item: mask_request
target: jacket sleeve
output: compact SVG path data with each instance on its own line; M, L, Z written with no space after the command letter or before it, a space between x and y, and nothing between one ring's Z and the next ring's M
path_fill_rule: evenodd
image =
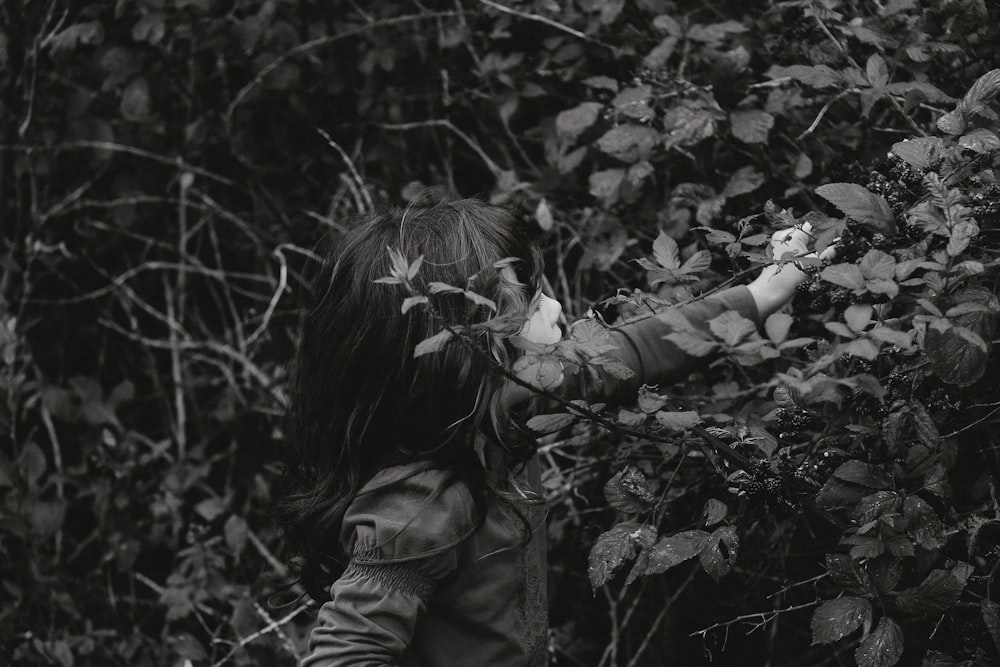
M591 399L599 398L622 402L633 400L642 384L670 384L683 378L707 358L692 357L664 337L672 332L672 326L654 315L612 327L608 331L617 348L607 355L629 368L635 375L623 381L601 371L601 387L583 387L576 383L568 383L567 394L586 396ZM694 328L705 329L710 320L727 311L733 310L759 325L759 315L755 301L745 285L725 290L709 297L676 308Z
M461 484L453 484L442 490L433 486L439 479L435 470L362 495L352 504L345 516L342 539L352 556L345 573L331 586L331 600L320 608L309 642L309 654L301 663L302 667L372 667L396 664L411 645L419 622L438 583L458 567L457 545L474 527L471 495Z

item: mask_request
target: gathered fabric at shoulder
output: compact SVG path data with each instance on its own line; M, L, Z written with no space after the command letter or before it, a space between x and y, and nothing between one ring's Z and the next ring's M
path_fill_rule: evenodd
M474 532L478 524L474 500L466 485L449 472L431 467L427 462L385 468L374 476L361 490L346 512L341 532L341 543L346 552L352 555L352 562L377 564L398 563L428 558L452 549Z

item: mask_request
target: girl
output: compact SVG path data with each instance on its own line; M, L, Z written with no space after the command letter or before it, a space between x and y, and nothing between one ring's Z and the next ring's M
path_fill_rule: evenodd
M304 666L382 665L429 666L449 665L534 666L547 664L544 517L534 440L511 411L532 393L508 382L496 366L508 367L518 354L511 337L542 345L559 341L561 304L541 293L542 259L525 223L507 211L476 200L440 200L372 215L352 230L315 279L313 306L305 319L294 382L288 439L292 454L279 511L289 539L301 556L300 579L314 597L329 599L320 610ZM636 372L629 381L606 378L605 394L632 398L641 384L669 383L681 378L691 360L664 338L670 327L654 316L610 330L617 359ZM786 301L804 274L791 264L768 266L754 282L681 307L681 311L696 327L729 309L758 322ZM439 291L426 306L401 307L408 293L400 284L378 280L390 275L390 247L411 261L424 257L413 284L447 283L490 298L498 310L450 291ZM477 349L455 340L437 352L414 357L415 346L447 325L468 327L498 315L510 322L510 336L480 326L473 342ZM808 253L808 230L786 230L773 235L777 255Z

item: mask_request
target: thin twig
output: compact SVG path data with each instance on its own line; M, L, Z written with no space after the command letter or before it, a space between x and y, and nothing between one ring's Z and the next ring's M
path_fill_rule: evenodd
M286 290L287 286L288 268L284 255L280 252L280 248L276 248L273 254L278 258L280 263L278 284L263 316L260 325L247 337L244 345L249 346L266 330L269 325L274 312L282 295Z
M402 131L430 127L443 127L454 133L464 141L481 159L494 176L498 178L505 170L489 157L477 142L447 119L432 119L423 121L399 123L377 123L373 125L383 129Z
M364 201L364 208L358 212L362 213L370 211L374 208L373 202L366 186L351 158L344 150L326 131L321 128L316 128L318 133L325 138L329 145L337 151L343 159L356 183L360 195Z
M234 657L240 649L265 635L279 630L284 625L288 623L303 612L309 609L309 605L302 605L280 619L271 621L269 624L262 628L241 639L223 658L213 664L212 667L220 667L226 663ZM259 614L262 610L258 605L256 605Z
M509 15L515 16L523 19L541 23L582 40L599 45L610 50L616 55L619 51L618 47L606 43L577 30L544 16L524 12L511 8L490 0L479 0L480 3Z

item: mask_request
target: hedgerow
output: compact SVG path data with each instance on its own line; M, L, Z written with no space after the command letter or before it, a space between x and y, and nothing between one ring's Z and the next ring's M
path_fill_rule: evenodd
M757 328L729 313L698 333L674 315L671 341L707 363L675 386L646 387L626 406L552 403L528 424L539 431L548 500L553 664L567 665L756 664L993 664L1000 660L1000 601L991 580L1000 558L995 435L1000 405L996 354L1000 130L1000 9L981 0L702 2L568 0L356 3L277 0L144 0L138 3L57 2L0 6L0 138L3 278L0 282L0 443L1 654L17 665L295 664L313 611L286 577L288 555L271 516L271 489L278 475L286 366L296 345L297 303L324 236L334 243L354 214L435 185L517 207L543 230L548 282L571 320L591 311L610 324L744 280L766 262L770 231L807 222L834 259L802 263L810 275L791 304ZM601 363L600 328L585 325L554 349L531 350L514 369L518 378L544 384L555 355L572 374Z

